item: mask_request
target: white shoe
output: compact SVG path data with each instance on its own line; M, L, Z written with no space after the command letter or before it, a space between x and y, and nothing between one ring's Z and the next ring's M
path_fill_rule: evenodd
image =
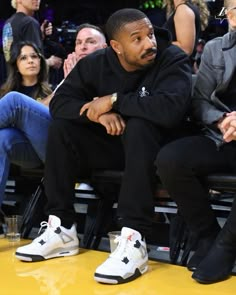
M80 183L78 187L79 190L93 191L94 189L90 184L86 183Z
M142 241L140 233L130 228L124 227L123 226L120 237L116 238L118 241L118 245L115 251L111 253L108 259L95 270L94 278L97 282L111 284L116 284L128 282L133 280L140 276L148 270L148 258L146 246L146 242Z
M17 248L15 255L18 259L25 261L40 261L52 258L59 257L75 255L79 253L79 242L75 225L72 226L71 229L67 229L61 226L61 221L57 216L50 215L49 218L48 223L44 221L41 224L40 232L42 228L46 227L45 231L38 237L33 240L31 244Z

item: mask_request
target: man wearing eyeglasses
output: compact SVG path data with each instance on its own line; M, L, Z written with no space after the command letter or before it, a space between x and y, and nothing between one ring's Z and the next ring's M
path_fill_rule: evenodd
M199 179L213 173L236 173L236 167L236 71L236 0L226 0L224 3L230 31L222 37L210 41L205 46L196 82L192 102L192 113L194 120L201 124L203 128L200 135L181 139L168 145L159 153L156 164L160 176L164 186L177 204L180 212L188 226L192 235L196 237L195 252L189 261L187 266L190 271L194 271L192 278L200 283L207 284L213 283L227 279L230 275L234 266L236 258L236 198L225 226L221 229L208 199L208 192Z

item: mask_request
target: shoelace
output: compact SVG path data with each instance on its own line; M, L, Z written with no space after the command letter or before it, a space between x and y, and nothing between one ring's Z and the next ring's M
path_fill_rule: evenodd
M43 220L40 224L40 228L38 232L38 238L33 241L37 241L38 239L42 239L42 238L46 240L52 235L55 234L55 228L52 228L48 222L44 221Z
M38 236L39 235L41 234L43 229L44 229L44 233L47 229L48 227L49 229L49 223L45 221L42 221L40 224L40 228L38 232Z
M129 254L128 257L129 256L132 249L132 242L127 239L127 237L117 236L114 241L117 245L118 244L116 249L115 250L110 256L114 258L120 259L121 255L123 256L127 256L127 254Z

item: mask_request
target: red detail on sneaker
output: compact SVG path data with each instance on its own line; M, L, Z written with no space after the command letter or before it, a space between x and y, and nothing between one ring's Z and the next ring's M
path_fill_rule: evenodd
M132 239L133 233L131 234L126 238L130 241L132 241Z

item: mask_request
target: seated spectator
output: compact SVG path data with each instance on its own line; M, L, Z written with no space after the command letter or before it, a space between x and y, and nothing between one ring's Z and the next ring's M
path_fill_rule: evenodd
M120 9L110 16L106 25L106 31L110 40L110 46L87 56L77 64L56 92L50 103L50 111L53 118L49 131L45 168L45 190L48 201L47 205L48 223L44 221L45 231L31 243L16 250L16 258L26 261L38 261L58 257L74 255L79 252L79 244L75 223L75 214L73 205L75 180L79 177L89 177L94 169L125 169L118 201L118 212L121 235L118 239L118 246L105 262L96 269L94 277L97 282L112 284L124 283L135 279L148 271L148 256L145 238L150 234L154 212L153 203L154 191L156 187L156 176L153 162L159 149L175 132L175 128L180 125L188 109L191 90L191 70L188 57L181 49L171 44L168 31L158 28L154 29L150 21L144 13L136 9Z
M235 96L236 66L235 62L236 46L236 0L227 0L224 2L230 29L229 33L208 42L205 46L196 82L192 104L192 114L195 121L203 127L199 136L184 138L171 143L163 148L158 155L156 163L158 174L171 197L176 201L179 211L190 230L191 236L195 238L196 243L193 247L195 252L188 262L187 266L189 270L194 271L192 276L197 282L205 284L215 283L226 279L230 276L236 260L236 197L234 200L232 208L225 224L221 230L210 203L208 192L202 181L204 177L212 173L236 173L236 103Z
M42 99L53 93L48 83L48 69L44 58L39 49L33 42L27 41L23 41L16 44L12 47L10 59L8 63L8 74L6 82L1 86L0 91L0 97L1 97L11 91L17 91L25 94L35 99Z
M0 188L0 205L2 204L6 183L8 178L10 163L13 163L22 167L29 168L35 168L41 166L44 157L45 143L45 138L47 138L47 129L50 119L48 108L35 100L43 101L52 92L47 82L48 75L46 62L36 45L31 42L21 42L12 47L11 56L9 62L9 73L6 81L0 90L1 99L0 100ZM22 110L24 110L24 114L22 117Z
M31 42L22 42L13 48L11 58L9 62L9 75L7 81L0 90L1 96L5 94L0 101L0 162L0 205L2 204L6 183L8 177L10 162L22 167L31 168L36 168L44 163L49 122L51 118L47 107L52 96L51 91L47 82L47 68L45 60L35 45ZM76 61L78 61L89 53L106 46L105 37L101 30L97 27L89 24L84 24L78 27L77 34L77 40L81 43L76 45L75 50L77 56ZM65 72L65 76L74 64L68 58L69 65ZM36 101L31 98L38 99Z
M204 31L208 24L209 11L206 4L204 0L194 0L190 1L176 0L164 0L164 4L166 7L167 17L167 21L163 26L171 32L172 38L173 43L181 48L190 56L194 53L195 48L200 35L201 30Z

